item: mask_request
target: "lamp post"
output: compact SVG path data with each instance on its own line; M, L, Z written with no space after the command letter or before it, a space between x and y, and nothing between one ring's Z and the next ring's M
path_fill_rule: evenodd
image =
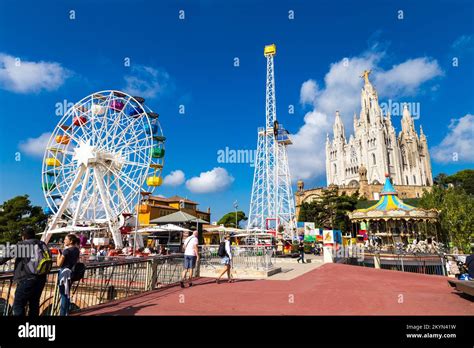
M235 223L235 227L238 228L238 215L237 217L238 202L236 201L234 201L233 205L235 209L235 216L236 220Z

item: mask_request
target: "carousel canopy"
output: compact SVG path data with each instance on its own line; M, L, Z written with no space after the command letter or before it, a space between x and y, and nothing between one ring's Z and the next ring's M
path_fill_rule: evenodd
M416 208L410 205L406 204L400 199L398 198L397 193L394 188L389 177L387 177L383 188L380 194L380 198L378 202L372 206L368 208L364 209L360 209L360 211L365 211L365 212L377 210L375 211L382 211L399 210L410 211L416 209Z
M431 220L436 220L438 215L437 211L433 210L427 210L414 207L405 203L399 198L397 193L391 182L390 178L387 174L384 186L380 194L380 198L378 202L372 206L365 209L358 209L349 214L349 218L352 220L365 220L382 219L386 220L393 219L408 219Z

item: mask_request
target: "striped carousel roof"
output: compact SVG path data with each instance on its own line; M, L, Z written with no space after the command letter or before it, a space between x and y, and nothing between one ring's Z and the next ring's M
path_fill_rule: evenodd
M383 189L380 194L381 197L377 203L370 207L365 209L359 209L358 211L362 212L379 211L388 211L395 210L410 211L416 209L416 208L410 205L406 204L400 199L399 200L398 195L391 182L390 178L387 175Z

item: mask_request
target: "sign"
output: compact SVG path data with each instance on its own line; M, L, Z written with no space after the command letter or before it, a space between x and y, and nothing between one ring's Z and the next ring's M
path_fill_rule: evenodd
M309 242L313 242L318 240L318 236L320 236L320 229L315 228L315 223L313 222L305 222L304 225L304 240Z
M326 244L342 244L342 232L339 230L324 230L323 233L323 243Z
M323 233L323 243L326 244L330 244L334 243L333 232L332 230L324 230Z

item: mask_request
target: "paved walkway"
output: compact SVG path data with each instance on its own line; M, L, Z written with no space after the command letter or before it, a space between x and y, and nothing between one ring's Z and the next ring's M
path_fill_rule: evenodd
M213 279L203 278L196 281L194 287L182 289L178 286L157 290L131 298L106 304L81 312L82 315L474 315L474 302L460 296L448 285L446 277L424 275L338 264L326 264L291 280L261 280L249 281L241 280L231 284L226 283L216 284Z
M282 271L271 276L267 280L291 280L296 278L306 273L323 265L323 261L322 256L315 256L311 255L306 257L306 261L310 261L304 264L298 263L295 258L290 261L283 260L275 263L275 267L281 267Z

